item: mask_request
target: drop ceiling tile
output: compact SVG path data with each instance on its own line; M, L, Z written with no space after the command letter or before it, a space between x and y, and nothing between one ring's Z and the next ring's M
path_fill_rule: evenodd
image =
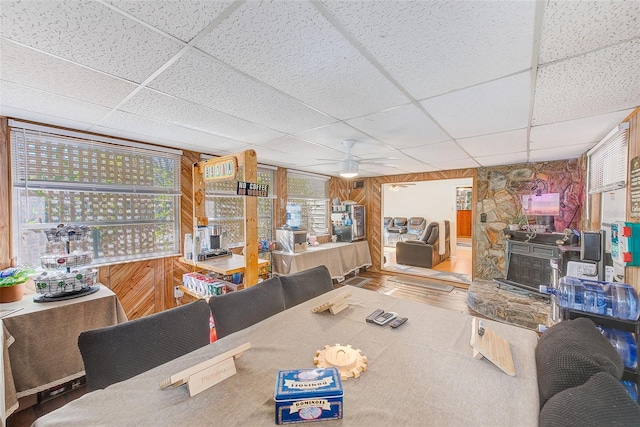
M541 126L536 126L532 127L530 137L530 149L533 150L551 148L567 145L572 145L586 143L597 143L634 110L632 109L596 116L564 122Z
M26 120L41 123L83 131L88 131L92 125L91 123L86 123L75 120L32 111L22 110L13 106L1 105L0 103L0 116L11 117L20 120Z
M414 165L404 166L400 168L408 173L415 173L430 172L437 171L441 170L441 169L432 165L424 164L420 165ZM399 172L397 173L401 173L403 172Z
M137 86L129 82L80 66L68 61L4 40L0 40L0 62L2 66L2 79L11 82L24 86L106 107L113 107L126 97Z
M287 154L280 151L274 150L267 146L261 145L254 145L250 147L256 151L257 158L259 163L264 163L276 166L287 168L295 166L295 158Z
M325 6L386 70L417 99L421 99L445 93L494 79L530 68L534 33L535 1L504 2L434 1L338 1L328 0L323 2Z
M369 165L361 165L359 168L359 175L364 177L364 174L369 174L369 176L374 176L393 175L400 174L405 171L401 168L383 166Z
M240 119L184 100L168 96L149 89L143 89L120 108L120 110L158 121L162 121L228 138L239 140L248 143L262 143L278 137L283 134L272 130Z
M640 36L640 1L580 1L552 0L547 3L544 16L539 59L540 64L582 54Z
M365 134L342 122L336 122L331 124L296 133L293 136L331 148L346 153L347 149L343 144L343 140L352 139L357 141L351 150L354 155L376 153L390 149L385 145Z
M517 130L475 137L458 139L457 141L463 149L472 156L483 156L508 153L519 152L525 151L527 147L527 128Z
M266 145L271 149L279 151L287 155L296 157L295 163L305 165L318 164L322 164L334 162L338 162L345 157L344 153L302 140L292 136L285 136L268 141Z
M106 0L110 4L150 25L186 42L190 41L226 9L233 2L232 0L200 1L195 0L183 1L168 0L154 1Z
M412 104L408 104L363 117L347 120L346 122L356 128L395 148L401 149L448 140L449 138L444 131L416 106Z
M3 37L52 54L85 66L136 82L141 82L145 79L181 49L183 44L162 35L120 14L106 6L97 2L82 0L64 2L56 1L2 2L2 25L0 33Z
M262 2L253 1L245 3L218 27L198 43L197 47L211 54L215 57L329 115L342 119L363 115L408 102L407 98L349 43L310 2L287 1L283 2Z
M335 122L333 118L317 111L288 96L241 73L197 50L192 50L188 52L151 82L149 86L163 92L274 129L287 134ZM214 82L225 82L218 85Z
M463 159L469 157L457 144L451 141L446 142L431 144L402 150L403 153L425 163L433 164L445 161Z
M461 138L496 133L528 127L530 88L530 72L525 72L420 102L424 107L444 129L455 138Z
M585 144L580 144L557 147L547 149L533 150L530 151L529 160L532 162L537 162L557 160L572 159L578 158L595 145L592 143L587 143Z
M527 154L524 150L523 152L515 153L502 154L487 156L480 156L474 158L481 166L485 167L505 165L524 163L528 162L528 158Z
M155 143L172 147L181 148L187 145L193 150L208 154L217 155L219 150L238 152L250 148L248 144L223 138L203 132L179 126L175 124L157 121L121 111L116 111L111 114L95 127L94 131L109 135L132 138L144 142Z
M101 106L33 89L10 82L0 81L0 92L1 106L5 106L22 111L21 119L32 120L32 116L44 117L45 116L50 117L50 120L45 120L44 123L54 124L58 123L62 120L88 124L96 122L108 113L109 109Z
M476 168L480 165L472 158L466 158L462 159L448 160L440 162L431 162L431 165L442 170L465 169Z
M607 48L581 56L539 67L535 95L534 112L532 121L533 125L541 125L593 116L631 108L640 104L640 38L632 41Z

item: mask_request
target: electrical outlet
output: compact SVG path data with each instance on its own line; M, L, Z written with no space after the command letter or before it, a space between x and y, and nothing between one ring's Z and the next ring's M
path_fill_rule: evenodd
M178 287L180 286L175 286L174 289L174 296L176 299L184 296L184 292Z

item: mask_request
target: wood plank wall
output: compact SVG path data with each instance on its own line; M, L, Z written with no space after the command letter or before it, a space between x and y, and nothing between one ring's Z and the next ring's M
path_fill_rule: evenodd
M8 121L5 117L0 117L0 269L4 269L11 266L11 226L10 215L11 211L10 172Z
M371 271L380 271L382 266L382 192L382 185L391 183L412 182L447 179L466 178L472 178L473 182L474 206L475 204L477 169L460 169L447 171L416 173L386 176L382 177L364 178L364 189L353 189L353 179L332 178L330 184L330 197L337 197L341 200L352 200L365 206L367 219L366 232L372 259ZM475 272L475 258L472 265Z

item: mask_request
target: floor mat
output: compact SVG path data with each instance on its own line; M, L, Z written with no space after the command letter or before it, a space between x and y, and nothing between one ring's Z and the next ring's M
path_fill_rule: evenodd
M373 279L356 276L353 277L348 279L341 283L343 285L349 285L357 287L361 287L365 284L372 280Z
M394 276L388 280L400 283L420 286L439 291L449 292L453 290L454 286L450 285L446 285L432 281L424 279L413 278L400 276Z

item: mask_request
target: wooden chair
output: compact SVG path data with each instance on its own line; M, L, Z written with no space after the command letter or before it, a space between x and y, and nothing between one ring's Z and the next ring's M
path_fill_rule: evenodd
M285 306L282 285L280 278L276 276L243 290L233 292L218 296L214 296L209 299L209 305L214 321L216 333L218 339L248 327L284 310Z
M114 383L123 381L206 345L210 343L210 329L209 325L210 311L207 303L202 299L188 304L112 326L82 332L78 338L78 344L85 368L88 391L105 388Z

